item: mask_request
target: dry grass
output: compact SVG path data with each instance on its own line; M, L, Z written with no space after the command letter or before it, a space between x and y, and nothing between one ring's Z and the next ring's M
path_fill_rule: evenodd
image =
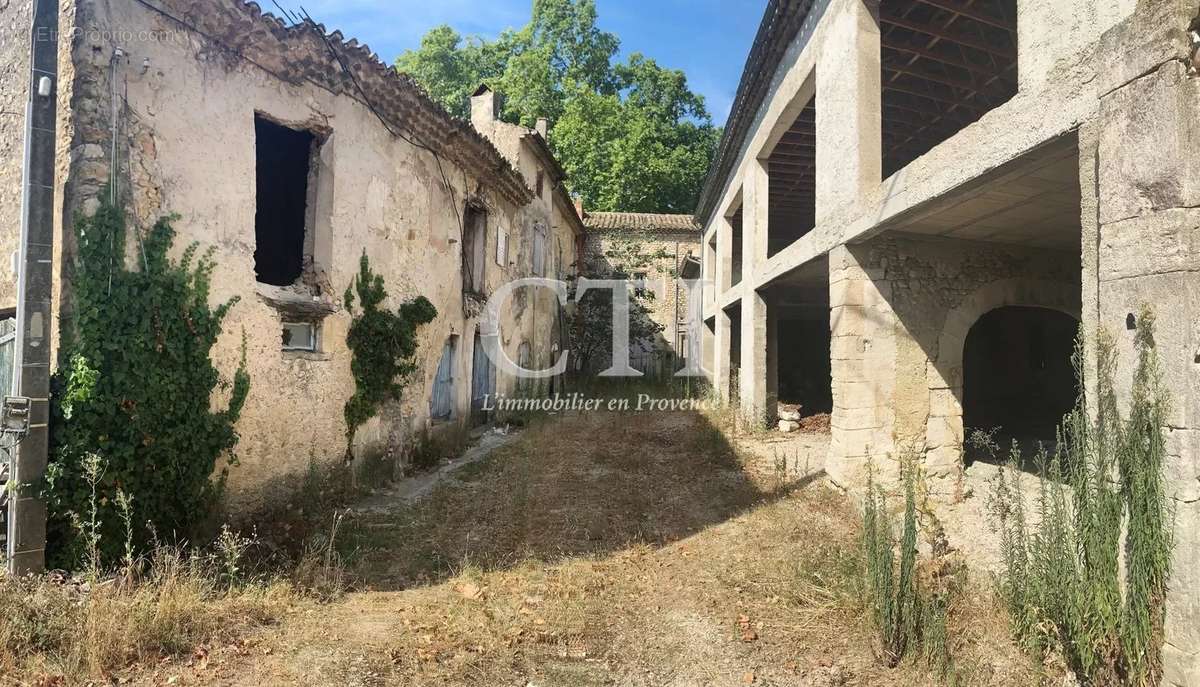
M0 577L0 684L70 685L105 679L135 664L154 663L169 655L190 654L203 644L230 640L249 628L277 620L296 599L291 586L283 583L240 584L230 588L219 582L220 574L208 561L170 548L159 549L150 557L145 575L134 582L127 576L93 584L51 576L17 579Z
M799 685L935 685L949 682L917 661L887 669L872 653L872 634L862 602L859 519L850 501L815 478L783 475L768 458L734 450L714 424L723 420L692 413L644 414L581 414L535 421L520 438L481 462L462 468L421 501L360 510L329 527L287 582L233 582L223 561L164 549L148 562L136 583L124 578L93 587L49 579L0 582L0 684L66 685L110 682L153 685L564 685ZM1043 679L1008 639L1008 624L984 580L969 580L949 610L950 640L960 685L1030 685ZM342 595L342 562L331 543L355 550L352 574L360 591Z
M845 497L815 481L782 481L762 459L741 459L705 417L684 413L569 416L534 425L518 440L485 461L464 468L421 502L352 515L347 530L358 552L356 573L363 589L332 604L288 615L281 625L254 632L235 645L215 648L203 668L179 662L159 665L137 677L144 684L259 685L637 685L932 685L946 682L917 662L886 669L871 653L871 631L861 604L857 514ZM961 685L1030 685L1042 678L1008 639L1007 623L990 595L990 581L972 580L950 610L950 636Z

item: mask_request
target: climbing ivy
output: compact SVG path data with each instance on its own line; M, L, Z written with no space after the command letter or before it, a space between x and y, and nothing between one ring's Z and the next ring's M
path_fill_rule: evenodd
M72 278L72 328L64 334L63 364L54 380L52 407L52 452L43 491L49 510L49 532L56 564L69 566L79 562L78 520L86 513L99 537L99 554L107 561L122 553L128 533L136 547L144 547L153 539L191 538L210 513L224 476L214 482L215 463L224 454L231 463L238 438L235 427L251 383L245 367L245 349L232 383L223 381L209 358L225 316L237 298L209 307L210 283L213 267L212 249L197 257L197 244L190 245L177 262L167 257L175 236L171 217L160 219L139 242L134 252L135 270L126 266L126 227L122 209L104 202L91 218L76 218L77 257ZM96 512L89 512L93 494L82 466L94 454L102 467L96 488ZM130 498L132 532L126 533L117 497ZM212 392L219 388L229 391L229 404L222 410L212 410Z
M360 260L360 271L345 292L344 303L354 317L346 339L352 354L351 366L357 389L344 407L348 442L352 440L358 427L376 414L382 403L389 400L398 400L411 374L418 368L414 358L418 345L416 334L418 327L432 321L438 315L435 306L422 295L404 303L394 313L380 307L387 297L382 277L371 270L365 251ZM354 313L356 297L362 312Z

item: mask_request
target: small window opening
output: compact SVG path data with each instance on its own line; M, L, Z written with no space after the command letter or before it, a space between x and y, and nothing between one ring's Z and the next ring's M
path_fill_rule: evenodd
M258 282L280 286L291 285L301 276L304 264L311 162L317 140L313 133L286 128L256 115L255 119L256 157L255 271Z
M283 322L282 327L282 351L300 351L315 352L318 348L317 324L303 322L299 323Z
M542 198L543 194L544 182L544 172L539 170L536 175L536 194L538 198Z
M463 267L463 283L465 291L476 294L482 294L484 290L484 283L487 215L485 210L473 205L468 205L464 214L462 251Z

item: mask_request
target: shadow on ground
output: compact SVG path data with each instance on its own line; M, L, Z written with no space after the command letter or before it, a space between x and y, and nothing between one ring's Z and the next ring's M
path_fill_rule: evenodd
M757 482L738 460L734 450L709 417L695 410L663 413L611 412L581 413L532 424L518 440L497 450L486 459L463 467L423 498L357 514L342 548L350 551L362 583L375 590L395 590L439 582L469 567L491 572L529 561L552 563L568 558L596 556L642 544L659 546L688 537L755 507L776 501L809 482Z

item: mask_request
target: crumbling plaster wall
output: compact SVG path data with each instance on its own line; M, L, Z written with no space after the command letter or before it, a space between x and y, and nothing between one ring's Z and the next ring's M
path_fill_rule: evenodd
M1074 253L889 233L865 243L838 247L830 256L830 313L833 398L832 439L828 471L838 485L855 488L865 484L868 460L889 479L896 475L899 455L909 449L921 457L933 493L952 495L961 469L962 422L961 418L962 348L969 327L985 312L1009 304L1052 308L1079 317L1080 281L1079 257Z
M1114 338L1118 362L1116 390L1127 404L1135 362L1134 340L1140 308L1148 304L1156 310L1155 347L1172 407L1166 426L1168 491L1175 517L1175 553L1167 607L1166 645L1164 649L1164 685L1180 686L1200 684L1200 157L1200 81L1192 61L1193 47L1185 30L1200 13L1198 0L1142 0L1132 18L1102 36L1101 53L1118 56L1100 72L1100 97L1095 118L1080 131L1080 149L1084 192L1084 247L1085 325L1094 337L1101 328Z
M469 196L489 207L489 254L495 256L495 225L522 226L525 212L486 190L467 172L442 159L449 189L433 156L390 134L366 105L307 83L289 84L219 48L212 42L133 2L95 3L96 16L88 18L96 28L120 27L128 34L158 36L121 45L127 56L117 64L117 85L129 102L119 145L129 213L143 226L162 214L177 213L177 254L193 241L216 249L211 298L214 303L238 296L213 355L220 372L231 377L240 357L243 334L251 382L250 396L238 426L240 464L230 472L230 504L237 510L254 509L290 485L311 463L330 464L342 459L345 449L344 402L355 389L345 339L351 318L340 299L365 253L385 280L391 308L416 295L426 295L438 308L439 318L419 331L418 372L402 399L358 430L354 454L363 467L381 457L393 465L429 427L429 394L447 335L460 335L455 371L456 417L465 417L469 408L472 348L477 319L464 313L460 259L462 206ZM317 250L322 288L319 298L335 310L321 322L319 353L281 352L279 312L258 295L254 269L255 159L254 112L291 125L329 131L320 153L316 232L329 254ZM71 201L89 210L96 190L109 177L103 154L109 124L107 107L81 104L75 113L79 134L73 154ZM114 45L95 30L74 50L80 85L105 95ZM502 341L515 359L514 331L525 326L508 308L502 315ZM492 259L487 284L493 288L528 266L516 265L501 271Z

